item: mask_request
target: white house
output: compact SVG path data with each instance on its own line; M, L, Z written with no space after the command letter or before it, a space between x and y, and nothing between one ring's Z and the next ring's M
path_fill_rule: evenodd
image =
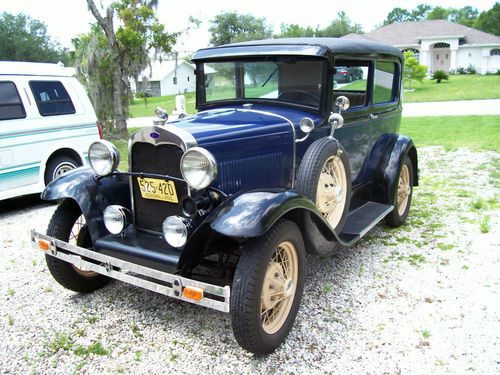
M154 96L159 96L183 94L189 92L194 92L196 87L195 66L184 60L172 61L155 61L151 62L151 66L142 71L138 78L138 87L136 87L135 82L131 81L131 88L133 92L146 92Z
M403 51L412 50L419 58L420 64L427 66L429 74L439 69L447 71L455 71L460 68L474 67L478 73L484 74L497 72L500 68L500 37L465 26L445 20L427 20L423 21L394 23L364 34L349 34L343 38L362 38L393 45Z

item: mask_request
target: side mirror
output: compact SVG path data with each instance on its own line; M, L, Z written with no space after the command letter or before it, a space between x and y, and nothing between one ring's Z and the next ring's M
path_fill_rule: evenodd
M341 110L342 111L346 110L350 107L350 103L349 99L345 96L340 96L335 100L335 104L339 109L339 114Z

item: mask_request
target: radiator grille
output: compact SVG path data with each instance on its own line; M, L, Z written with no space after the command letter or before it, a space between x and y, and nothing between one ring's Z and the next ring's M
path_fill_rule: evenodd
M183 153L182 149L176 145L166 144L155 146L151 144L139 142L132 145L131 156L131 168L132 172L152 173L182 178L180 170L180 160ZM136 177L132 177L132 188L134 200L134 211L136 227L157 232L162 232L162 224L165 218L169 216L181 214L179 204L171 203L155 200L147 199L143 199L140 192ZM174 182L179 202L188 194L187 184L183 182Z

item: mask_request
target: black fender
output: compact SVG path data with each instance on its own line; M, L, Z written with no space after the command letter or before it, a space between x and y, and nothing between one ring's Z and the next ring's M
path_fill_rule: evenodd
M99 238L105 235L109 234L104 225L103 218L103 213L106 207L113 204L120 205L130 210L131 206L130 199L130 191L128 178L124 176L116 175L105 177L98 181L94 173L90 167L81 167L70 171L48 184L41 196L42 200L53 201L63 199L73 199L79 206L85 218L93 243Z
M326 221L311 200L295 191L282 189L269 189L267 190L249 191L237 194L228 198L213 211L206 220L210 225L211 230L223 236L229 237L237 241L241 241L262 236L281 218L286 218L295 222L301 229L308 252L318 254L326 253L332 250L336 243L344 244L334 232L330 225Z
M414 186L418 186L418 164L417 151L413 141L409 137L397 134L383 134L376 142L373 146L367 163L365 164L363 173L373 184L373 200L385 204L393 204L393 200L395 195L395 190L397 186L397 179L400 166L405 156L409 157L412 163L414 176L413 175Z

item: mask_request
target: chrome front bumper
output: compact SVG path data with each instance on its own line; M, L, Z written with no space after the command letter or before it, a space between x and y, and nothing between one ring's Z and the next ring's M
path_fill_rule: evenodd
M224 312L229 312L230 306L230 286L223 287L186 278L146 267L70 244L38 232L31 229L30 233L32 246L36 249L43 251L47 254L74 265L79 268L91 271L146 289L174 298ZM183 291L186 286L203 289L203 299L195 300L184 296ZM42 250L40 245L41 241L44 245L48 245L46 250ZM83 257L98 262L98 264L83 259Z

